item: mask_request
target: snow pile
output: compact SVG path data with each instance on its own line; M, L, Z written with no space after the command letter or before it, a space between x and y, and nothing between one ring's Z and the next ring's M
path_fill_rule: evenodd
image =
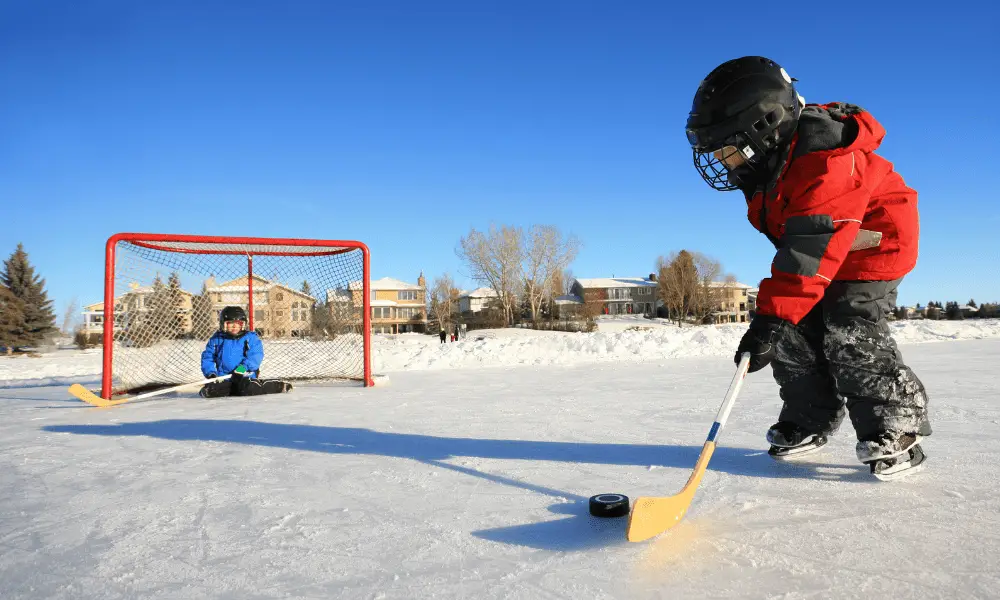
M585 333L545 332L515 329L505 330L473 331L461 342L441 344L436 338L418 335L397 336L393 339L382 338L375 345L375 370L384 372L493 366L539 365L568 365L587 362L616 361L634 362L678 357L723 356L733 352L745 330L745 326L701 327L673 327L653 326L648 329Z
M491 367L566 365L605 362L643 362L678 358L732 355L746 328L743 324L717 326L679 327L666 321L627 316L599 318L599 331L591 333L573 333L510 329L471 331L459 342L441 344L437 336L420 334L378 335L373 337L373 364L375 373ZM83 351L64 348L37 358L0 356L0 388L97 382L101 371L101 352L100 348ZM962 340L1000 338L1000 319L956 321L903 321L890 323L893 336L901 344Z
M91 383L99 380L101 371L102 352L100 348L85 350L62 348L53 352L34 357L24 355L0 356L0 388L57 385L69 386L74 383Z
M414 334L377 337L374 346L376 371L383 372L463 368L488 366L561 365L596 362L634 362L677 358L732 355L746 329L746 324L691 327L680 327L660 319L650 320L634 316L598 319L599 331L592 333L547 332L517 329L473 331L461 342L440 344L437 337ZM907 344L956 340L1000 338L1000 319L957 321L900 321L889 324L898 344Z
M916 320L900 321L889 323L894 339L900 344L971 339L986 339L1000 337L1000 319L950 321Z

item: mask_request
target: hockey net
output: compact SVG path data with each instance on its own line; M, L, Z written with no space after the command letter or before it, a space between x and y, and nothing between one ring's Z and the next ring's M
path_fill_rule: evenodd
M354 379L371 386L368 249L363 243L348 241L213 237L151 234L118 234L107 241L103 328L104 360L101 394L104 398L201 380L201 355L209 338L219 329L219 314L225 306L240 306L248 313L248 328L258 332L265 348L260 377L293 380Z

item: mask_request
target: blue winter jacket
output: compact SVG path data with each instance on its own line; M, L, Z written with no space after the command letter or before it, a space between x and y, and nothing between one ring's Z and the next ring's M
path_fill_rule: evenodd
M220 375L229 374L242 364L251 378L255 378L264 356L263 343L255 332L247 331L235 339L221 332L215 333L208 341L202 355L201 366L203 374L207 376L213 373Z

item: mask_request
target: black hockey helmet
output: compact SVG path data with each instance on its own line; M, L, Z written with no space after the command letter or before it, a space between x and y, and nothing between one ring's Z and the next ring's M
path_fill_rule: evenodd
M803 103L794 86L794 80L774 61L760 56L749 56L728 61L714 69L701 83L695 95L686 127L686 134L693 151L694 165L704 180L714 189L722 191L736 190L741 182L739 174L728 169L726 159L738 151L747 170L760 171L770 155L787 144L795 132Z
M228 321L240 321L244 323L243 330L245 330L248 319L245 310L239 306L227 306L220 312L219 321L219 331L223 333L228 333L225 329L225 323Z

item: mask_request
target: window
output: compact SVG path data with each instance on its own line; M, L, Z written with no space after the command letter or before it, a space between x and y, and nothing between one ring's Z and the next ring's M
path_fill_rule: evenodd
M283 300L283 293L279 292L276 295L276 300L280 301Z
M398 291L398 300L416 300L416 291L411 290L407 291Z
M281 310L276 310L275 313L277 317L283 316L283 311Z
M740 311L746 311L746 304L742 302L741 301L739 308Z
M291 313L291 320L294 322L298 321L298 318L299 314L297 310L292 310Z

